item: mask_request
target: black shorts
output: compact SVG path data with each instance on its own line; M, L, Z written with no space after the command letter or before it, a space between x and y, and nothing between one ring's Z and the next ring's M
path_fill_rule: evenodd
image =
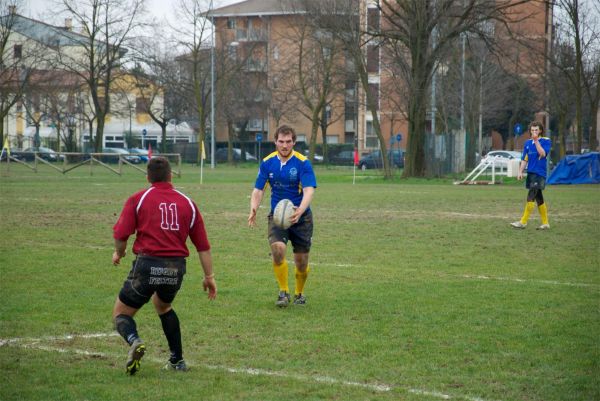
M166 303L171 303L174 299L182 284L183 278L186 272L186 259L183 257L173 257L165 258L146 256L138 256L132 263L132 267L127 278L124 283L119 295L119 299L125 304L131 307L139 309L150 300L151 297L155 292L161 300Z
M288 240L292 243L294 253L309 253L311 247L313 230L313 217L311 211L306 211L300 218L298 222L287 229L281 229L273 224L273 217L271 213L268 217L268 237L269 243L280 242L287 244Z
M526 179L526 188L529 189L535 189L544 190L545 188L546 178L537 174L533 173L528 173Z

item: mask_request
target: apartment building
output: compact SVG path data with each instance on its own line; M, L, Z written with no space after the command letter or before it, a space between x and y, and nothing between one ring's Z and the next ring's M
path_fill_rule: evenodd
M10 109L4 120L4 134L8 136L12 147L25 148L32 146L47 146L62 151L86 150L92 147L91 136L95 135L96 125L90 93L81 75L61 65L59 55L70 60L85 60L86 54L82 44L88 39L73 27L71 19L66 18L64 26L57 26L19 15L13 5L0 20L8 39L4 47L2 79L0 83L0 92L3 101L15 96L19 99ZM161 142L161 129L149 116L147 108L161 109L164 95L160 92L152 96L152 104L148 104L151 83L140 85L138 81L124 71L114 71L115 80L111 88L111 112L105 117L104 147L125 147L128 133L138 140L144 139L146 144L150 143L157 147ZM167 142L193 142L195 138L193 130L186 124L172 124L167 126ZM21 92L15 93L20 84L19 79L24 80ZM76 65L86 65L78 61ZM66 145L68 137L71 145Z
M294 71L289 54L297 55L298 42L292 39L305 17L301 1L285 0L248 0L213 10L210 14L214 20L217 48L223 48L239 59L247 59L245 69L249 80L253 80L264 87L264 93L268 94L277 89L286 75L286 68L291 75ZM374 131L371 114L365 107L365 92L355 79L347 79L338 83L339 87L331 97L331 107L326 112L332 120L325 139L328 143L355 143L362 154L378 147L379 141ZM395 147L406 148L408 127L401 99L390 97L388 89L392 79L381 63L385 56L375 42L365 47L364 52L368 73L369 90L375 97L382 134L388 144ZM270 102L259 101L253 106L247 129L250 133L248 140L255 140L260 137L264 141L271 141L277 125L288 123L296 128L300 141L310 141L311 125L303 103L291 95L288 99L296 104L282 104L280 110L272 97ZM513 27L516 33L529 40L529 44L545 49L550 42L552 19L552 8L549 2L544 0L534 0L529 3L522 4L515 2ZM527 79L536 94L536 106L542 116L546 116L545 90L543 82L546 67L542 57L534 58L524 45L502 36L507 50L513 56L505 58L506 68ZM358 21L363 30L378 30L382 22L379 9L372 0L360 0L356 11L358 18L347 20ZM227 123L217 120L216 125L217 141L227 141ZM341 69L351 69L346 60L339 63ZM324 142L320 133L317 142ZM497 35L503 35L500 28Z

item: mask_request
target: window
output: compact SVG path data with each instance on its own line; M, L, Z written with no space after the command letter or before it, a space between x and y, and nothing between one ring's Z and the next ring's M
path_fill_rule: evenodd
M297 138L296 142L306 142L306 135L304 134L297 134Z
M339 136L337 135L327 135L326 138L326 142L329 144L338 144L339 142Z
M228 18L227 21L227 29L236 29L236 19L234 18Z
M17 59L21 59L22 57L22 45L17 44L15 45L14 46L14 58Z
M370 101L372 101L374 105L376 110L379 110L379 84L373 83L369 83L368 87L369 89L369 93Z
M237 59L237 45L234 45L230 44L227 49L228 57L231 59Z
M367 71L370 73L378 73L379 71L379 47L374 45L370 45L367 49Z
M366 144L365 144L367 148L375 148L379 146L379 142L377 137L374 131L372 121L367 121L366 124Z
M142 97L137 97L136 100L136 113L146 113L147 111L147 107L146 100Z

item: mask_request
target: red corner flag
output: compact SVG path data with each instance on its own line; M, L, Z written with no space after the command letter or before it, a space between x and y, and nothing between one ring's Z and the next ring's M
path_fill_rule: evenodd
M149 142L148 153L148 159L149 161L152 157L152 150L151 145Z
M356 167L359 163L359 160L358 151L356 147L354 149L354 164Z

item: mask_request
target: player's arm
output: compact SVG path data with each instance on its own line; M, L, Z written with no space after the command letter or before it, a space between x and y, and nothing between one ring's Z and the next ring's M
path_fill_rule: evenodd
M208 291L208 298L211 300L215 299L217 294L217 288L213 269L211 253L209 249L205 251L199 251L198 253L200 261L204 274L203 287L204 291Z
M127 241L123 241L118 239L115 239L115 249L113 253L112 259L113 265L119 265L120 263L120 259L124 257L126 254Z
M535 146L538 153L540 159L546 157L547 152L546 151L542 146L539 140L539 135L533 135L532 139L533 139L534 146Z
M258 208L261 202L264 195L264 191L256 188L254 188L251 196L250 207L250 211L248 219L248 224L250 228L256 226L256 217Z
M296 224L299 220L303 213L307 210L311 203L314 195L315 189L314 187L303 187L303 197L300 205L296 208L294 212L290 218L291 224Z
M527 164L527 161L525 160L521 160L519 167L518 176L517 174L517 179L520 180L522 179L524 174L524 170Z

